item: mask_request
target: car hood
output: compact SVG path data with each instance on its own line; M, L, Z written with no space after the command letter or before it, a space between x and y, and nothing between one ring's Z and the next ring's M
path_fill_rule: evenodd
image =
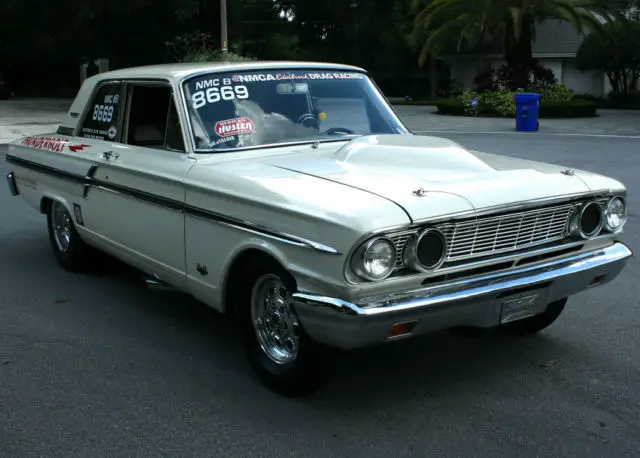
M264 160L269 165L338 183L372 193L390 200L403 207L413 220L418 220L515 203L584 193L591 190L585 179L577 174L560 173L567 168L554 165L478 152L472 152L449 140L441 138L409 135L378 135L361 137L351 141L336 151L318 153L311 158L309 154L272 157Z

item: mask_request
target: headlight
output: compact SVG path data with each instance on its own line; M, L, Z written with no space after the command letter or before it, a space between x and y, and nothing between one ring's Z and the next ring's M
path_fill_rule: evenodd
M364 278L373 281L378 281L386 278L393 272L396 261L396 257L395 246L391 240L383 237L373 239L358 249L354 254L352 261L352 268L355 273Z
M604 221L602 206L597 201L592 201L587 203L575 212L570 221L570 231L573 236L584 239L588 239L596 236L602 229Z
M433 270L441 266L446 259L448 248L446 239L440 230L433 228L429 228L412 238L407 244L404 255L405 265L414 270L424 272Z
M604 226L607 231L614 232L620 231L626 222L627 218L627 209L625 201L622 197L615 197L609 201L604 213Z

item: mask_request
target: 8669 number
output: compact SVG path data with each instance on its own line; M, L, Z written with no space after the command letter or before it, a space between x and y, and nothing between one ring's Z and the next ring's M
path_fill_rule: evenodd
M98 104L94 106L92 119L95 121L106 122L111 122L113 117L114 107L113 105L102 105Z
M212 87L205 90L196 91L192 96L193 108L198 109L209 103L215 103L221 100L229 101L235 99L248 99L249 95L249 92L246 86L242 85L238 85L234 86L224 86L220 88L216 87Z

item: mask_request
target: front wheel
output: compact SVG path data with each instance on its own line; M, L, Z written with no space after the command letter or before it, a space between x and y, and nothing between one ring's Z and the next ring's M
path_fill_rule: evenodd
M511 334L518 335L528 335L537 333L545 329L554 323L562 313L569 298L563 298L563 299L550 303L547 308L543 313L520 320L502 325L501 329Z
M274 262L260 261L244 272L244 281L237 283L239 303L231 305L238 308L240 323L243 331L245 348L250 363L264 384L277 393L287 396L299 396L309 394L324 385L333 371L328 349L312 340L305 332L301 325L293 306L292 295L294 286L287 272Z

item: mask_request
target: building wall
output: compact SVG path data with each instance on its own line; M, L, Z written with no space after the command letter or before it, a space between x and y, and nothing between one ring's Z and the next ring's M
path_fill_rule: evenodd
M592 71L584 72L576 68L574 60L565 60L563 63L563 77L562 82L577 94L589 94L593 96L602 96L604 89L605 91L604 84L606 77L602 71Z
M549 58L540 58L538 60L541 65L552 70L557 80L571 89L577 94L590 94L596 96L602 95L605 86L606 78L601 71L595 71L583 72L577 69L573 59ZM489 59L491 58L479 59L464 58L460 59L453 59L450 66L451 70L451 77L465 89L471 89L473 86L473 80L477 72L489 65L497 68L503 65L504 61L500 59Z

